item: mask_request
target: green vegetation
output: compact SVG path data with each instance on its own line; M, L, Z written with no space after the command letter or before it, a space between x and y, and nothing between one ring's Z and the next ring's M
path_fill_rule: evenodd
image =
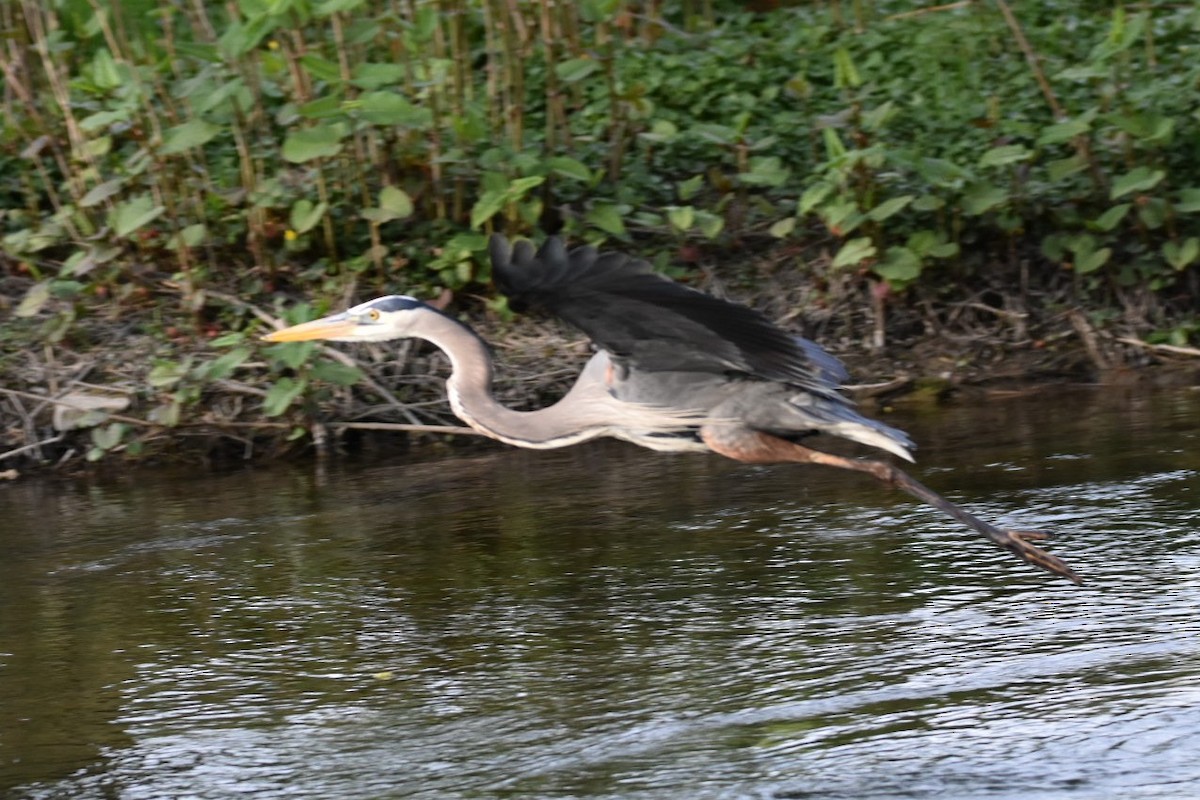
M998 287L1022 312L1043 297L1051 312L1083 305L1095 326L1119 318L1142 338L1184 346L1197 342L1200 249L1200 139L1190 133L1200 121L1200 10L1195 5L1142 2L1092 8L1066 2L966 2L920 11L900 2L838 2L752 14L735 4L462 0L244 0L226 4L61 0L39 4L0 3L4 113L0 128L0 291L17 319L0 332L0 378L44 392L54 384L20 376L23 350L47 344L76 351L122 342L99 325L121 321L148 340L131 390L146 424L171 427L206 413L206 396L248 368L271 387L256 393L258 412L277 418L363 377L359 367L318 348L253 347L263 307L280 307L281 294L317 298L318 308L385 291L485 293L489 275L481 256L487 230L526 234L561 229L571 240L617 240L668 265L670 251L726 263L732 253L782 251L813 285L874 285L876 342L883 342L883 306L963 300L969 290ZM112 421L93 431L93 458L121 446L137 425Z

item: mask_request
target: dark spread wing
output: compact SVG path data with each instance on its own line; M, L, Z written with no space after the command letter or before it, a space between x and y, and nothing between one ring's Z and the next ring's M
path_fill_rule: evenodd
M649 263L626 255L581 246L568 252L560 238L551 237L537 250L524 239L511 246L503 236L492 235L489 245L494 280L518 310L523 306L542 307L585 332L598 345L617 358L646 371L692 371L745 374L792 384L818 394L833 396L845 374L839 362L816 345L785 332L757 311L686 287L652 271Z

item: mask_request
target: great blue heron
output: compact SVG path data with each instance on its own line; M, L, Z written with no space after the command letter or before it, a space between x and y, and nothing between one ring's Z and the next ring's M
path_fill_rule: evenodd
M806 447L809 437L826 433L882 449L911 462L913 444L904 432L860 415L839 389L848 376L841 362L811 341L789 334L752 309L691 289L653 272L646 261L584 246L568 251L559 237L551 237L537 250L526 240L513 245L497 234L489 242L494 280L515 306L541 306L585 332L599 348L568 393L555 404L533 411L516 411L500 405L492 395L493 365L487 346L471 329L415 298L395 295L378 298L331 316L279 330L263 337L272 343L318 339L353 342L417 338L431 342L447 354L453 368L445 386L454 413L479 433L518 447L556 448L607 435L653 449L678 452L714 452L738 461L759 464L789 462L827 465L864 473L936 507L1027 562L1079 583L1081 579L1061 560L1026 541L1042 534L1004 530L982 521L885 461L848 458Z

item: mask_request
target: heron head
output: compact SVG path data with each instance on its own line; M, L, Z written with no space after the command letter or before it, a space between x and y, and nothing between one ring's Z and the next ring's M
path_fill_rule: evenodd
M346 311L269 333L261 337L267 342L287 342L311 340L354 341L385 341L411 336L412 326L428 313L435 313L429 306L411 296L391 295L365 302Z

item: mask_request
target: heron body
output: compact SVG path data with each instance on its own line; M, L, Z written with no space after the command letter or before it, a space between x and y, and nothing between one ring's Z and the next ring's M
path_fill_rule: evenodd
M807 446L822 435L847 439L912 461L913 445L906 433L860 414L840 389L847 376L841 363L817 344L784 331L755 310L694 290L653 272L647 261L583 246L569 250L554 236L537 249L527 241L510 242L496 234L489 243L494 279L514 309L539 306L585 332L598 348L570 390L555 404L533 411L518 411L501 406L492 395L493 365L487 346L470 328L414 298L396 295L375 299L334 315L267 334L268 341L379 341L404 338L423 338L443 350L452 362L446 390L455 415L478 432L520 448L557 448L599 437L620 438L651 449L672 452L714 452L745 463L815 463L866 473L945 512L1026 561L1077 582L1079 577L1059 559L1028 542L1039 535L999 529L977 518L887 462L835 455Z

